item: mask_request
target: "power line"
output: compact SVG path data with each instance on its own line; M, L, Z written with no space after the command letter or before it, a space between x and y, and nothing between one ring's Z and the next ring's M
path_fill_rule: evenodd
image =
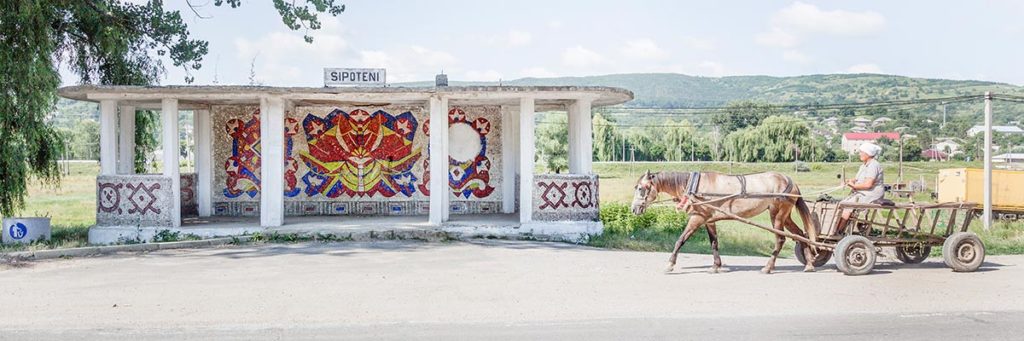
M821 110L833 110L867 108L928 104L945 102L952 103L983 99L983 95L963 95L959 96L939 97L922 99L900 100L894 100L867 102L832 103L826 104L757 104L755 101L754 105L761 108L781 109L798 111ZM741 109L743 107L725 106L705 106L701 107L688 107L657 109L645 108L637 110L678 110L683 111L690 110L714 112ZM619 108L622 110L631 110L628 108Z

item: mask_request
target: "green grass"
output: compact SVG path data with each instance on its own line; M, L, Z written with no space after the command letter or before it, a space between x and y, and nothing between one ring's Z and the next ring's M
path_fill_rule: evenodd
M637 179L646 171L714 171L732 174L741 174L768 171L777 171L791 176L805 194L830 188L839 184L836 174L842 174L844 166L848 177L855 175L859 163L810 163L811 172L796 173L792 163L716 163L660 162L606 163L598 162L593 165L600 178L600 196L602 208L602 219L606 226L604 235L592 238L590 245L599 247L628 250L670 252L681 232L683 222L676 226L655 226L645 223L644 219L654 220L658 218L640 218L628 222L633 229L611 228L606 210L617 210L617 206L626 206L632 199L632 189ZM722 221L717 224L721 254L733 255L770 255L774 247L775 235L761 229L736 221ZM990 231L984 231L979 220L975 220L969 229L979 234L987 248L988 254L1024 254L1024 222L996 222ZM946 168L981 167L979 163L953 162L946 163L932 162L909 162L904 164L904 182L923 179L932 191L938 170ZM710 246L707 240L706 231L702 228L695 233L683 248L681 252L710 254ZM885 170L888 182L895 182L899 173L897 164L888 163ZM657 216L671 211L670 206L653 207L647 214ZM913 198L916 202L931 202L930 193L917 193ZM780 255L792 256L793 242L788 240ZM751 219L766 226L770 223L767 215L763 214ZM847 191L836 191L831 195L838 198L846 195ZM793 217L799 223L799 217Z
M631 199L633 183L647 169L654 171L715 171L738 174L765 171L779 171L791 176L806 194L838 185L837 176L844 166L851 177L856 171L857 163L810 163L812 172L796 173L791 163L730 164L726 163L597 163L593 165L601 178L600 195L606 227L605 234L591 238L590 245L615 249L670 252L685 223L685 215L673 214L670 207L655 207L644 217L633 217L625 206ZM58 188L50 188L34 184L30 190L22 216L48 216L52 217L53 235L51 241L25 245L0 245L0 252L86 246L88 227L95 224L95 178L98 171L97 163L72 163L69 171ZM721 253L731 255L769 255L774 247L774 235L762 230L739 222L725 221L718 224ZM981 236L990 254L1024 254L1024 222L997 222L991 231L983 231L976 220L970 228ZM978 167L979 164L915 162L905 164L905 180L916 180L922 177L931 185L939 168ZM711 253L705 230L698 230L682 250L689 253ZM895 164L887 163L886 174L888 179L893 182L899 174ZM792 255L792 242L787 242L782 255ZM914 197L918 201L931 201L926 192ZM757 222L768 224L768 218L764 215L753 218ZM288 240L287 236L266 236L272 240Z
M17 214L21 216L50 217L52 230L51 240L29 244L20 244L0 245L0 252L4 252L78 247L87 245L88 235L88 228L95 224L96 200L96 176L98 172L98 164L94 162L76 162L69 165L69 173L63 176L61 183L57 186L43 185L37 182L30 184L29 194L26 198L26 208Z

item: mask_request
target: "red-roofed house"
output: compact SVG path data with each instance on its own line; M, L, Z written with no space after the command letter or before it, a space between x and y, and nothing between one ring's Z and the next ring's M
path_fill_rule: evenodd
M869 142L875 142L880 138L884 137L890 140L896 141L900 138L900 134L896 132L884 132L880 133L868 132L861 133L853 132L843 133L842 142L842 149L852 154L857 152L862 144Z

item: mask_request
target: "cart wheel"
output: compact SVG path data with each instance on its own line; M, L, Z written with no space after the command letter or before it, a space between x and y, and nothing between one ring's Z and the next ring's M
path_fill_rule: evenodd
M985 257L985 249L983 243L977 235L971 232L958 232L947 237L943 245L943 257L946 265L953 269L956 272L972 272L978 269L983 262Z
M855 235L850 235L841 239L837 245L835 251L834 259L838 269L845 274L852 276L868 274L872 271L875 262L876 254L876 250L872 242L863 236Z
M917 244L919 245L905 246L899 246L895 248L895 252L898 259L904 263L909 264L917 264L923 262L931 254L931 246Z
M817 268L825 265L832 256L832 252L827 250L819 250L817 255L813 262L813 266ZM794 253L797 259L801 264L806 265L807 263L803 250L804 250L804 243L798 242L795 244Z

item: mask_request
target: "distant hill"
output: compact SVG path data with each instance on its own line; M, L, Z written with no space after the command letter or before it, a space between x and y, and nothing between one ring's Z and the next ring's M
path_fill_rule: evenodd
M666 108L717 106L740 100L753 100L779 104L839 103L930 98L984 93L990 91L1008 94L1024 94L1024 87L1009 84L992 82L917 78L890 75L870 74L834 74L785 77L755 76L704 77L665 73L648 73L644 74L621 74L579 77L537 78L527 78L503 81L504 85L567 85L610 86L626 88L634 92L635 100L625 105L629 107ZM466 82L452 81L449 85L496 85L498 82ZM395 84L409 86L428 86L434 84L429 82L415 82Z

